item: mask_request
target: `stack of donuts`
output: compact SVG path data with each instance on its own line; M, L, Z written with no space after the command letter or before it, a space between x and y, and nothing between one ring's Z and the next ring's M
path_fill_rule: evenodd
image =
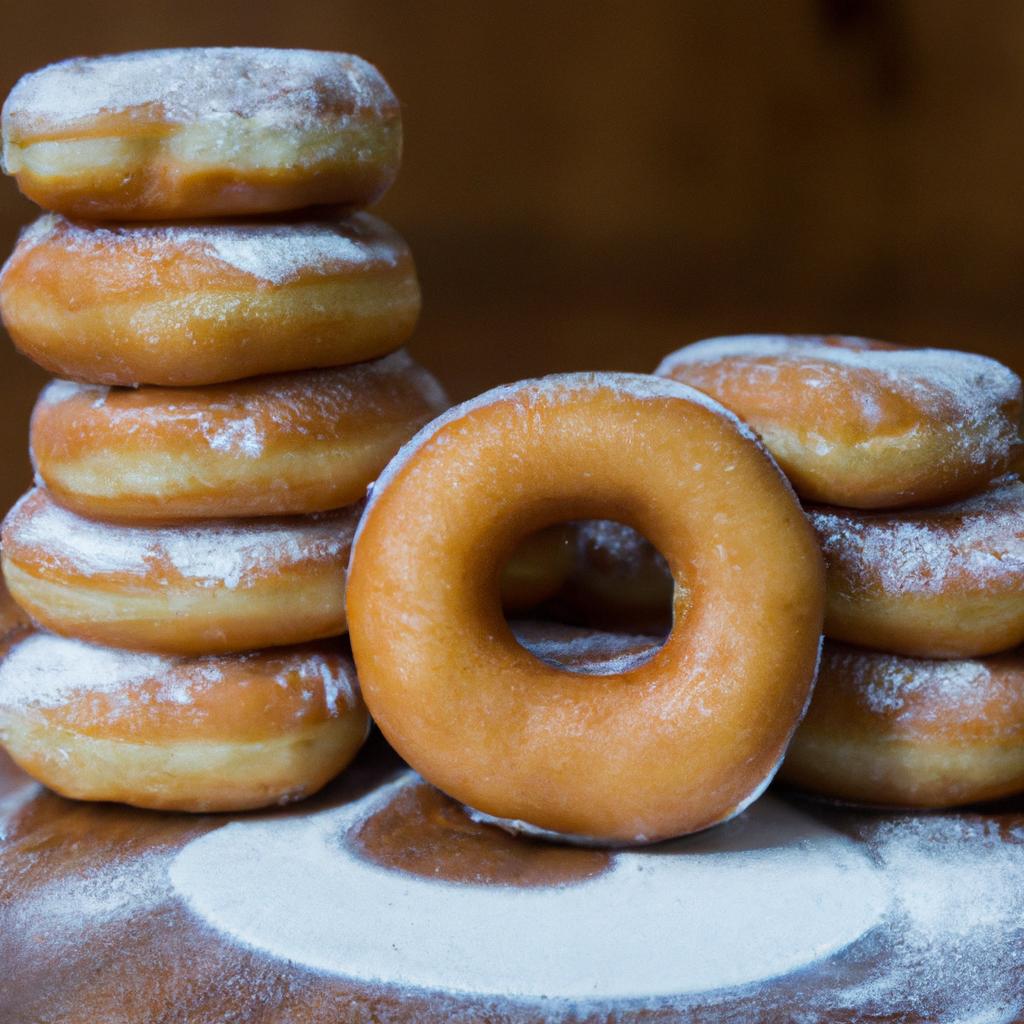
M1022 384L1010 370L989 358L955 351L907 348L850 337L743 336L712 339L685 347L664 359L657 373L695 387L734 410L755 429L801 496L827 562L826 639L812 704L787 754L780 777L794 786L831 798L868 805L937 808L998 798L1024 790L1024 554L1024 485L1017 473Z
M38 628L10 633L0 677L0 736L16 761L63 795L185 810L236 810L295 800L318 789L352 758L367 734L368 718L345 646L344 568L366 490L399 446L448 404L436 380L401 350L419 315L420 292L408 247L392 228L359 209L375 201L394 181L402 154L398 101L375 67L346 54L238 48L146 52L59 63L22 78L3 107L3 163L24 193L47 211L23 232L0 278L3 322L19 350L57 377L41 393L31 421L31 454L38 484L13 507L3 526L3 571L11 595Z

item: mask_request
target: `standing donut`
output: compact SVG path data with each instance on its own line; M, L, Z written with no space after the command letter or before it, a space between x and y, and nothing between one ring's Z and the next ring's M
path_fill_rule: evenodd
M557 376L496 389L441 416L407 443L376 484L354 541L347 587L351 638L367 705L387 738L415 769L445 792L478 811L575 838L625 844L649 842L706 828L740 812L769 784L809 697L817 659L824 600L824 568L814 536L785 478L751 432L718 404L675 382L626 373ZM633 669L584 679L540 661L518 644L501 613L499 571L521 538L552 523L603 517L634 526L662 552L677 582L673 630L658 654Z

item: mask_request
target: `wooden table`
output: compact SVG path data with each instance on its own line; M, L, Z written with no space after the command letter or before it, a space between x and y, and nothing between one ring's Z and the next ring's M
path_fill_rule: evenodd
M128 1024L246 1024L250 1022L466 1021L517 1022L568 1019L576 1021L829 1022L1024 1021L1024 917L1000 896L981 933L962 934L962 921L949 920L949 941L928 944L888 928L876 930L842 952L788 976L739 990L646 1005L580 1006L572 1014L529 1005L373 987L306 970L235 943L205 924L177 897L168 880L168 864L189 841L244 816L158 814L113 805L73 803L43 790L0 755L0 1016L2 1024ZM423 785L366 842L389 847L394 867L414 873L435 870L457 880L469 874L541 878L540 884L600 868L601 852L546 848L469 821L455 804ZM965 898L978 869L1004 871L1006 883L1024 882L1024 799L989 809L921 819L840 810L800 801L801 809L865 844L898 828L941 825L971 857L964 865ZM373 738L352 768L321 795L299 807L275 812L283 820L340 804L394 776L403 766L378 736ZM1006 897L1024 908L1024 890ZM912 967L913 984L899 980Z

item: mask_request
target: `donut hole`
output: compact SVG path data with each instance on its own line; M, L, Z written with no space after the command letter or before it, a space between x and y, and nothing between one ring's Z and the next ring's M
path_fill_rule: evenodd
M501 570L501 588L506 620L518 643L547 664L580 674L611 674L639 666L662 647L674 623L688 608L689 593L674 580L663 553L639 531L618 520L584 520L559 524L534 532L524 538Z

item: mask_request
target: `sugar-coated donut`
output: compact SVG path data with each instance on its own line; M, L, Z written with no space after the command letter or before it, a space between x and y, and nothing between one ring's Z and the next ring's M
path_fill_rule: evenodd
M541 530L523 539L502 571L500 585L503 606L507 612L521 612L535 607L557 594L567 580L573 564L572 546L573 532L568 526L560 525Z
M795 736L780 773L780 779L804 790L834 799L877 806L940 808L1000 798L1024 791L1024 661L1020 651L977 660L921 660L853 648L826 641L818 680L808 713Z
M4 640L14 633L30 627L30 621L10 595L5 583L0 576L0 641Z
M437 380L402 351L379 360L332 369L297 372L196 389L141 388L127 389L54 381L42 393L32 415L31 450L36 471L60 504L81 514L111 520L139 521L301 514L336 509L362 500L368 487L401 445L449 404Z
M318 516L239 520L215 520L168 526L125 526L94 521L60 508L43 488L31 490L13 507L3 524L3 572L12 595L33 620L53 632L99 644L180 655L221 653L296 643L337 635L345 632L344 571L360 506Z
M685 347L665 358L656 372L700 389L733 410L759 433L800 495L808 500L852 508L884 508L931 504L967 496L1006 471L1015 452L1021 408L1021 382L1006 366L983 356L948 350L903 348L864 339L833 336L742 336L711 339Z
M654 635L666 633L671 625L674 585L672 576L664 559L652 544L630 527L608 520L593 520L580 524L577 534L576 556L568 587L568 601L578 616L589 625L606 630L636 630Z
M1002 479L985 492L963 501L936 508L870 513L831 508L810 508L808 514L822 545L828 569L825 634L836 639L894 653L920 657L972 657L1004 651L1024 643L1024 483L1016 475Z
M175 219L271 212L327 203L366 205L378 198L396 178L401 156L401 113L395 95L377 70L359 57L342 53L241 47L145 51L63 61L27 75L16 84L2 108L3 169L15 177L22 192L44 208L90 219Z
M43 216L25 230L0 276L0 308L7 331L23 353L58 376L111 385L204 385L257 375L351 363L381 356L401 346L413 332L421 303L415 268L406 243L388 225L367 213L276 221L104 226L71 221L56 215Z
M141 807L185 811L236 811L295 801L316 792L350 762L367 735L369 724L351 660L338 644L312 644L232 655L178 658L99 647L42 632L14 641L0 664L0 740L23 770L58 793L77 799L117 801Z
M487 814L571 836L617 843L644 843L705 828L732 816L754 799L772 777L808 698L816 664L824 601L824 572L820 550L790 487L752 433L717 403L675 382L631 374L576 374L500 387L437 418L404 447L377 481L354 540L347 587L351 636L366 703L388 740L417 771L455 799ZM582 680L538 660L517 643L502 615L498 571L523 536L554 523L593 518L615 519L639 530L655 544L690 590L676 592L674 629L655 657L629 671Z

